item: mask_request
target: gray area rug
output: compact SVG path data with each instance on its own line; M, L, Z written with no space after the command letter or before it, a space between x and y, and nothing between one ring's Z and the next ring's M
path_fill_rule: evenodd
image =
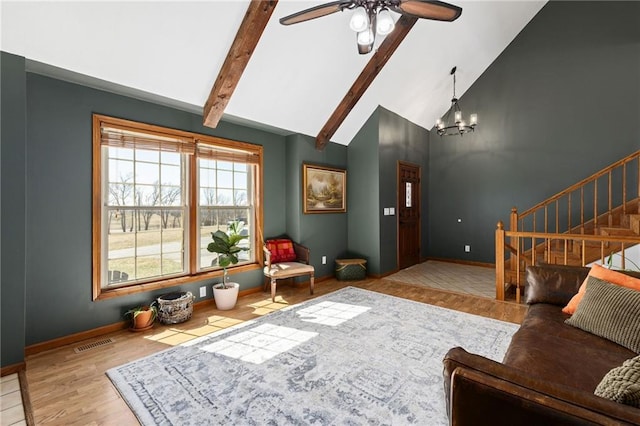
M107 371L107 374L143 425L205 425L212 424L255 425L291 425L304 424L325 425L448 424L445 408L442 373L442 359L450 348L458 346L498 361L502 359L517 325L355 288L349 287L207 336Z

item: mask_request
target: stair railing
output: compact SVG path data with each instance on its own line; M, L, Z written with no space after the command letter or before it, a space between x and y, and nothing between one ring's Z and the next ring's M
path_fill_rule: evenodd
M550 233L561 233L566 232L583 234L587 231L602 226L605 220L607 226L613 226L614 211L617 207L622 209L622 214L635 213L640 213L640 204L636 201L640 196L640 150L631 154L558 193L539 203L520 214L515 207L511 210L510 223L510 231L524 231Z
M536 249L530 250L526 253L520 248L526 245L533 248L541 246L546 247L543 256L543 261L547 263L556 263L567 265L572 248L578 246L581 266L587 265L587 251L591 249L600 250L600 262L604 264L609 256L615 252L621 256L621 268L626 269L625 249L640 243L640 236L606 236L582 234L505 231L501 220L497 225L495 238L496 246L496 300L505 300L505 284L507 280L506 276L509 272L505 270L505 251L509 251L518 262L513 262L515 271L510 272L516 275L510 281L515 283L516 289L516 302L520 304L521 290L526 265L535 265L540 255ZM551 245L563 247L561 262L551 262Z
M496 239L496 268L501 265L503 281L501 293L496 289L496 295L504 295L505 273L509 283L517 285L517 297L519 300L522 272L528 264L535 264L541 250L546 258L551 256L552 249L560 252L574 246L575 240L565 234L584 235L584 241L600 243L602 249L611 250L611 243L617 243L620 236L596 236L600 229L620 224L615 222L627 214L640 214L640 150L631 154L528 209L522 213L518 213L517 208L512 208L509 220L509 231L505 231L509 238L508 243L504 240L502 249L498 248ZM509 260L505 262L504 255L506 249L509 253ZM538 235L536 237L523 238L526 233ZM566 265L569 258L566 254L563 260ZM565 235L563 238L554 238L553 235ZM586 262L584 250L581 262ZM552 259L543 260L551 264Z

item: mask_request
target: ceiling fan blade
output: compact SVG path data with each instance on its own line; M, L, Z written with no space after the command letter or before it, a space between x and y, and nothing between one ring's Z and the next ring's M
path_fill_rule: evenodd
M295 13L279 19L279 22L284 25L289 25L298 23L325 16L342 10L352 5L352 0L340 0L312 7Z
M457 6L440 1L434 0L401 0L400 4L394 8L396 12L420 18L433 20L446 21L450 22L455 20L462 14L462 8Z

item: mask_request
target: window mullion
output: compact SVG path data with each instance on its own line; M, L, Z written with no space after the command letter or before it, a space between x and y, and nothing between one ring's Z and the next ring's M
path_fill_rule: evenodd
M199 169L198 166L198 160L196 155L189 155L187 161L186 174L187 176L186 183L188 187L188 193L189 243L185 250L188 250L189 272L194 275L198 270L198 259L200 255L200 241L199 230L198 209L199 211L198 194L199 189L198 180Z

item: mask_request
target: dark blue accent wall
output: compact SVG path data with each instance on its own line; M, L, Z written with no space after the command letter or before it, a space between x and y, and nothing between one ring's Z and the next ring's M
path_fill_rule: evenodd
M438 257L486 262L494 262L494 232L498 219L508 224L509 212L513 206L523 211L640 148L640 2L598 2L552 1L545 6L463 96L460 101L464 114L479 113L480 124L476 132L459 137L439 138L432 130L429 176L429 255ZM471 253L464 253L464 244L471 244Z
M1 348L0 357L2 367L24 362L25 332L25 233L26 225L25 218L26 204L25 181L26 141L26 97L25 58L0 52L0 180L1 184L0 223L1 240L0 255L0 292ZM48 244L46 252L53 248Z

